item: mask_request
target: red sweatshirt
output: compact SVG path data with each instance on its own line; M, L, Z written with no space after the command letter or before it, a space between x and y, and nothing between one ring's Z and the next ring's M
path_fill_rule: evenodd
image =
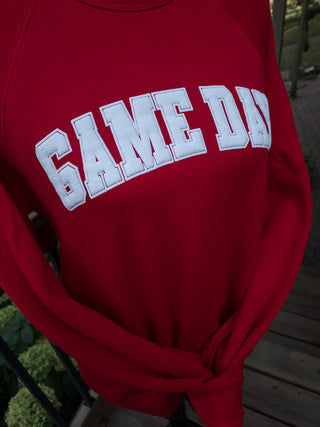
M1 54L0 86L1 100L1 221L0 244L1 258L0 285L35 326L53 342L76 359L85 382L108 401L127 408L169 417L186 394L207 427L235 427L243 424L242 389L244 360L271 324L288 295L300 266L311 225L312 203L309 178L300 147L290 107L275 57L273 31L268 0L26 0L2 0L0 8ZM61 243L62 281L54 274L22 219L32 210L48 217Z

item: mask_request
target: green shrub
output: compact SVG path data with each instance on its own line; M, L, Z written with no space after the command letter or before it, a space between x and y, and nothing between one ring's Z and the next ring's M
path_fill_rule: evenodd
M4 293L0 298L0 309L9 305L9 304L13 304L13 303L6 293Z
M65 419L71 419L75 410L81 402L81 397L59 359L49 341L36 330L14 304L10 304L0 309L0 334L25 368L37 383L41 383L53 389L57 398L62 405L61 412ZM4 360L0 357L0 419L3 420L9 401L23 386L22 382L18 380L14 373L6 367ZM78 369L76 361L71 358L72 363ZM0 420L0 426L4 425Z
M57 397L62 404L61 414L65 417L70 418L81 401L81 397L75 387L61 362L50 343L43 335L26 351L19 355L18 359L37 383L42 383L54 389ZM75 360L71 358L72 361L75 367L78 368Z
M17 355L26 350L36 339L40 334L30 323L25 317L5 294L1 296L0 301L2 308L0 308L0 335L5 341L13 352ZM17 392L19 389L18 379L11 369L8 369L3 358L0 357L0 420L2 420L9 401ZM0 423L1 427L3 425L1 421Z
M15 354L19 354L27 349L31 345L34 343L35 339L40 336L40 332L34 328L21 312L18 309L15 305L8 305L0 310L0 335L6 342L10 348ZM2 360L0 359L0 365Z
M6 326L7 325L9 325L13 318L14 314L15 313L19 311L17 307L14 305L8 305L1 308L0 313L0 330Z
M40 336L31 348L19 355L18 359L22 364L28 372L36 381L43 382L49 375L52 370L56 372L64 372L64 368L61 362L53 348L48 340L44 336ZM74 360L74 364L76 363Z
M49 373L53 368L56 372L60 372L64 370L63 366L51 345L47 339L42 336L35 343L35 344L26 351L20 354L18 358L19 360L28 372L36 381L43 382L47 377Z
M9 400L8 411L5 417L5 421L9 427L54 427L54 424L45 411L38 402L31 394L26 387L20 389L16 395ZM42 384L39 385L57 411L61 408L61 404L57 398L53 389Z

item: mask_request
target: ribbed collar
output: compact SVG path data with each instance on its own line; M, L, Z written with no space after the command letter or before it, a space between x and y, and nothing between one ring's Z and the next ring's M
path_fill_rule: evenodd
M83 3L87 4L101 8L122 11L138 11L150 9L161 6L174 0L77 0Z

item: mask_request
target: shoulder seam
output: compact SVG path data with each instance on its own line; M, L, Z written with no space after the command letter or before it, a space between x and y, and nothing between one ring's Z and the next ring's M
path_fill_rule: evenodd
M22 23L17 33L15 42L11 57L9 61L9 64L5 73L4 83L1 100L0 111L0 128L2 133L2 137L7 149L8 149L10 155L14 160L14 156L9 143L7 135L5 120L4 116L7 98L7 92L10 80L17 56L19 48L22 42L24 36L33 11L35 5L38 0L30 0L29 6L26 9L25 14L22 20Z

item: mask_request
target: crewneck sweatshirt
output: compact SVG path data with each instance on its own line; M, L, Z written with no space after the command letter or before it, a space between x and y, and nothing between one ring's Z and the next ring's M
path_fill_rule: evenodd
M1 179L0 285L37 329L76 360L85 382L110 403L158 416L170 416L186 394L204 424L209 427L239 427L243 422L242 391L244 361L269 327L287 297L298 272L311 227L312 201L309 179L286 92L276 61L269 1L171 0L2 0L0 10ZM57 278L29 230L27 217L31 210L48 217L60 242L61 280Z

